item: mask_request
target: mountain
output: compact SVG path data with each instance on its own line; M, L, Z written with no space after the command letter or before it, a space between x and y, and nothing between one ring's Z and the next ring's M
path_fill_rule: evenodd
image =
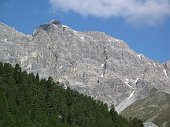
M65 89L68 85L72 89L74 89L81 93L93 97L94 99L102 101L110 106L114 104L119 113L129 106L133 103L139 100L147 98L152 90L155 89L165 94L170 94L170 62L168 62L161 64L148 58L141 54L139 54L129 48L127 44L123 41L112 37L102 32L79 32L72 29L65 25L63 25L58 21L52 21L49 23L41 25L34 31L32 35L28 35L18 32L14 29L2 23L0 25L0 62L7 62L13 64L19 63L22 69L26 70L28 72L39 73L41 78L48 78L50 75L54 80L65 84Z

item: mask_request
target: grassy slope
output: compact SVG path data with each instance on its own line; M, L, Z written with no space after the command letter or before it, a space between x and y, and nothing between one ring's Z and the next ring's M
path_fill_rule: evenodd
M150 121L157 125L161 127L170 127L170 95L162 92L157 91L156 89L152 89L149 96L143 99L139 100L128 107L121 113L122 116L129 117L131 116L139 118L144 121Z

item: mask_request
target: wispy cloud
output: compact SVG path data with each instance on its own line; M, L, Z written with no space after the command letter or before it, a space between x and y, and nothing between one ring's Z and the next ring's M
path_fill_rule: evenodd
M155 25L163 22L167 18L170 16L170 1L168 0L49 0L51 6L54 12L56 13L59 11L67 12L72 11L76 13L78 13L84 16L88 16L89 15L98 17L111 18L119 17L125 20L125 21L134 25L139 25L143 24L148 25Z

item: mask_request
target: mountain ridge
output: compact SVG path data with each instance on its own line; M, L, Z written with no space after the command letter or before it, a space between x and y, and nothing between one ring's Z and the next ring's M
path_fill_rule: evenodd
M102 32L79 32L57 22L54 21L37 28L31 36L18 33L14 30L10 30L10 27L0 25L1 29L0 34L1 39L0 60L3 62L8 62L14 64L19 63L21 67L29 72L39 73L41 77L46 78L50 76L54 78L54 80L63 83L72 88L84 94L89 95L96 99L106 102L110 107L113 103L119 113L134 102L148 96L151 89L155 88L163 92L170 93L170 69L169 62L161 64L150 59L141 54L139 54L130 49L126 43L120 40L107 35Z

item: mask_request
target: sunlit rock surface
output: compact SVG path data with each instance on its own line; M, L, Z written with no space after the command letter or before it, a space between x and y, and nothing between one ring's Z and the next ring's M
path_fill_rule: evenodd
M35 73L39 73L41 78L53 77L55 81L59 81L72 88L84 94L89 95L110 105L114 104L118 112L123 111L128 106L137 100L147 97L151 89L154 88L166 93L170 93L170 62L163 64L161 64L148 58L141 54L137 53L128 47L128 45L123 41L110 36L102 32L80 32L72 29L65 25L63 25L58 21L53 20L49 23L41 25L34 31L32 35L28 35L18 32L14 29L0 22L0 62L8 62L12 64L19 63L24 70Z

